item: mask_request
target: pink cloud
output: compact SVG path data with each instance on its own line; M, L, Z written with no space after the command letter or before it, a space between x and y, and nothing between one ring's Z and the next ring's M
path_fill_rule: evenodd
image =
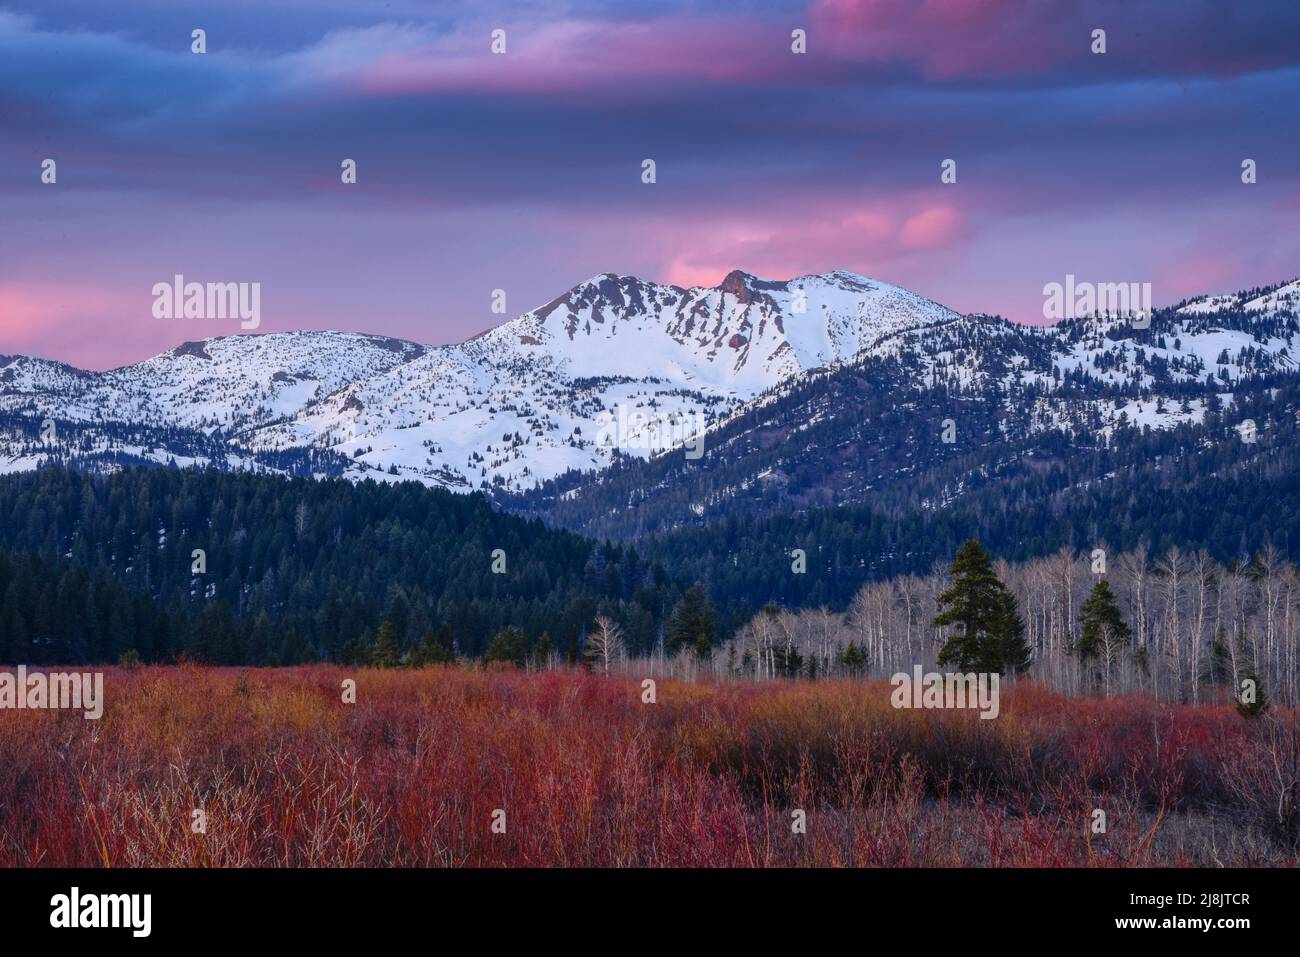
M1069 11L1053 5L1024 0L815 0L808 12L816 30L839 54L872 61L914 64L929 79L943 79L970 74L1006 76L1040 72L1068 54L1069 32L1043 30L1043 13L1058 17ZM1087 34L1073 38L1087 54Z
M1166 72L1176 75L1237 74L1294 63L1294 52L1283 43L1259 50L1251 16L1233 16L1214 6L1222 0L1181 0L1115 5L1099 17L1088 5L1064 0L814 0L804 13L781 18L668 14L640 21L591 18L465 24L452 33L438 35L418 27L390 24L332 33L313 49L294 56L300 78L334 80L361 97L475 92L527 96L583 95L585 99L639 92L648 98L667 83L860 82L864 75L902 65L933 81L972 76L996 78L1040 76L1066 67L1087 80L1122 64L1124 74ZM1182 5L1219 28L1190 39L1178 31ZM1113 47L1103 59L1091 54L1091 31L1106 26ZM808 55L791 53L791 29L807 29ZM507 53L491 53L492 29L505 29Z
M791 54L789 31L736 19L677 17L642 23L571 20L541 25L505 26L507 53L492 54L489 28L464 31L401 50L380 53L365 62L344 67L334 64L328 72L362 95L406 95L472 91L526 95L545 95L581 91L589 95L619 81L644 81L650 94L656 84L677 80L736 83L770 80L783 73L798 71L801 58Z
M941 248L951 244L959 238L963 231L964 224L961 214L951 207L931 207L911 216L903 223L900 233L900 241L905 248L913 250L924 250Z
M760 219L719 221L713 217L686 225L676 224L659 238L670 252L666 272L668 281L681 285L708 285L718 282L729 270L740 268L772 279L845 268L872 274L895 270L914 253L930 252L958 244L966 235L965 220L959 211L947 206L929 206L919 199L895 199L845 212L811 206L771 213Z

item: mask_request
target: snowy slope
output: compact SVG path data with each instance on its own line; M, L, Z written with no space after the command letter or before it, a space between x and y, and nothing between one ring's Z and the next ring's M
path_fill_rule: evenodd
M1214 314L1233 309L1245 312L1262 312L1295 311L1300 308L1300 279L1296 279L1253 294L1248 292L1225 295L1214 295L1194 299L1182 306L1178 311L1183 314L1192 315Z
M770 397L776 390L866 355L902 357L920 384L996 390L1014 403L1027 385L1043 394L1036 420L1045 428L1062 427L1050 395L1064 374L1137 390L1201 380L1229 397L1233 384L1252 376L1295 370L1292 341L1300 280L1266 290L1202 299L1160 314L1152 329L1140 334L1104 319L1071 321L1043 330L984 316L963 316L904 289L841 270L776 282L735 270L717 286L684 288L613 274L596 276L540 307L462 344L434 347L378 336L323 331L229 336L190 342L138 364L97 374L39 358L0 356L0 429L0 471L32 468L51 458L119 452L151 461L278 469L288 454L314 449L346 455L346 474L390 480L411 479L461 490L488 488L521 490L570 469L600 469L612 461L610 419L620 453L647 457ZM1158 417L1131 403L1126 417L1165 425L1200 411L1195 403ZM58 442L35 442L37 421L57 420ZM1105 406L1117 417L1126 403L1111 400Z
M736 271L715 287L678 288L610 274L594 277L547 304L465 343L435 348L383 337L326 331L221 337L191 342L143 362L101 374L31 357L0 358L0 410L88 426L105 420L137 426L186 428L224 437L239 450L266 452L308 446L347 454L353 474L417 479L464 490L494 485L518 489L570 468L598 468L611 460L609 420L622 424L612 443L627 455L650 455L682 440L791 376L845 359L898 331L958 318L952 311L905 290L844 271L776 283ZM7 468L31 468L42 455L11 447ZM95 450L111 440L97 434ZM149 453L165 461L165 447Z
M627 424L619 450L630 455L651 455L739 408L767 388L804 371L847 359L868 345L899 330L958 318L953 312L910 292L845 272L773 282L736 271L716 287L686 289L610 274L594 277L551 302L467 342L429 351L415 360L364 381L280 425L260 431L253 443L275 447L311 443L338 448L364 464L464 489L492 485L519 490L565 470L599 468L609 463L613 452L598 441L605 414ZM640 428L629 418L638 412L646 418Z
M952 311L903 289L843 271L775 283L735 270L718 287L683 289L610 274L592 278L551 303L493 330L467 345L489 356L513 355L550 364L572 376L655 376L750 396L796 373L850 357L880 338L905 329L958 318Z

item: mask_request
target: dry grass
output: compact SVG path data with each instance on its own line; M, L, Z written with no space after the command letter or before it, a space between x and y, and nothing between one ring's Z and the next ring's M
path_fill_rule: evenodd
M1295 714L1249 723L1227 707L1180 708L1138 698L1071 700L1026 683L1004 693L1000 718L981 721L974 712L894 711L883 682L829 681L755 685L659 682L657 704L642 704L637 681L571 672L527 673L436 668L413 671L346 670L328 666L252 671L184 666L107 672L104 719L87 722L79 713L0 711L0 865L127 866L835 866L985 865L1016 866L1276 865L1297 863ZM1095 836L1087 827L1097 806L1107 811L1107 833ZM341 703L340 681L357 678L358 704ZM807 834L791 833L791 810L807 811ZM207 833L190 832L195 807L207 813ZM506 811L506 834L491 833L492 811Z

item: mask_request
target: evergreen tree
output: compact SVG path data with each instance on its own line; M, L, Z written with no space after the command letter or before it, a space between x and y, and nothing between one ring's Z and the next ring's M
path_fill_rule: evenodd
M868 663L865 651L852 640L842 654L840 662L842 668L850 675L857 676L864 673Z
M354 639L344 643L338 654L338 660L343 664L356 666L369 663L372 644L373 644L368 634L359 640Z
M669 654L675 654L684 649L691 649L701 658L707 657L711 651L716 633L716 613L701 583L696 583L689 588L673 609L668 620L665 636Z
M1271 705L1256 672L1250 669L1243 676L1243 687L1238 689L1236 709L1243 717L1250 719L1258 718L1262 716L1270 709ZM1251 689L1248 696L1245 691L1246 681L1251 683L1247 686Z
M1109 693L1110 665L1118 647L1126 646L1131 637L1131 629L1123 619L1117 600L1106 579L1099 578L1080 610L1081 636L1073 648L1081 661L1092 666L1100 656L1107 693ZM1096 668L1093 667L1093 681L1097 679Z
M1233 675L1231 657L1226 630L1221 625L1217 631L1211 647L1209 658L1205 668L1205 679L1208 684L1219 686L1231 683Z
M411 652L409 663L414 667L421 667L433 664L447 663L453 660L449 631L444 633L445 625L438 633L426 632L420 642Z
M533 650L533 661L534 665L540 668L545 668L549 666L551 656L553 652L551 641L548 632L544 630Z
M370 664L375 667L391 668L397 666L399 662L399 654L396 639L396 629L392 621L386 620L381 623L374 642L370 650Z
M1024 627L1018 613L1014 596L995 574L990 558L975 540L968 540L962 545L950 570L954 583L937 598L941 612L932 622L935 627L958 626L960 630L946 641L938 660L940 666L954 665L961 671L1020 673L1029 666L1029 650L1023 637Z
M509 663L521 668L525 665L528 652L528 646L524 634L517 628L510 625L499 632L488 646L483 659L485 664L495 662Z

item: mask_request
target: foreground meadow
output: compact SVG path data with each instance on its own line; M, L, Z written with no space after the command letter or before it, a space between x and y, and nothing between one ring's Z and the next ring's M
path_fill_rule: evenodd
M1044 866L1273 865L1297 863L1300 745L1294 712L1247 721L1227 706L1178 707L1135 696L1105 700L1067 698L1026 683L1004 691L1000 717L981 721L974 712L894 710L886 682L838 680L749 684L658 681L655 703L643 703L640 680L575 671L361 670L324 666L262 671L181 666L107 671L105 716L96 722L65 711L0 711L0 866ZM357 702L343 703L341 687L347 677L357 682ZM1095 833L1096 810L1105 811L1105 832Z

